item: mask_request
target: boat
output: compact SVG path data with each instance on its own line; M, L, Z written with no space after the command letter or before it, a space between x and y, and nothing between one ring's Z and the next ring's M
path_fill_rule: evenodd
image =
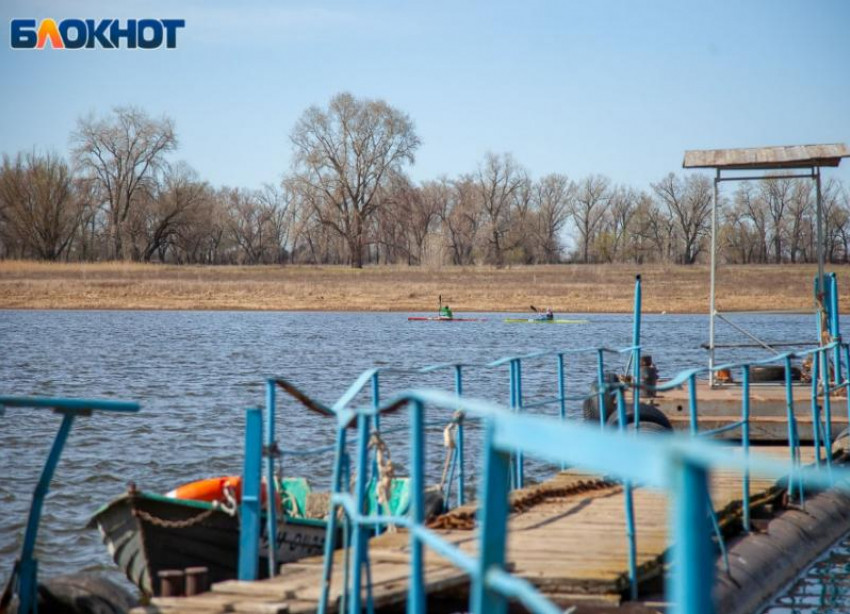
M412 316L407 318L410 321L430 321L453 322L479 322L486 321L488 318L462 318L442 316Z
M239 521L236 511L237 492L231 491L230 501L181 499L171 496L139 491L132 486L128 491L104 506L95 513L88 526L98 529L115 563L146 596L160 595L159 571L201 566L207 568L211 583L237 578L239 550ZM323 554L326 537L329 493L314 492L305 478L286 478L278 482L283 518L278 530L276 552L278 562L283 563ZM391 491L390 512L394 515L405 514L409 507L409 482L407 478L394 479ZM259 572L267 573L268 539L265 533L266 523L262 522ZM369 493L370 508L377 506L373 486ZM223 482L234 478L218 478ZM336 544L342 542L337 534Z
M589 320L583 319L549 319L537 317L538 318L510 318L504 319L504 323L519 323L542 324L584 324L589 323Z

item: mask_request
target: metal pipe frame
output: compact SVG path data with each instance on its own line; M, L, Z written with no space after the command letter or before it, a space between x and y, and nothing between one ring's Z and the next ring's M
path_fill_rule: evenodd
M721 168L715 168L715 173L711 217L710 289L709 308L709 342L708 347L709 385L713 388L716 384L714 373L716 344L716 331L715 320L719 315L716 308L717 244L717 233L719 202L719 183L727 181L756 181L776 179L804 178L814 180L816 185L816 208L818 276L815 289L816 301L816 311L820 323L824 301L819 300L824 294L824 264L825 248L824 243L821 180L821 170L819 166L803 166L801 167L787 167L791 170L808 170L808 173L795 173L783 175L741 176L722 177ZM771 351L776 350L735 325L733 327L746 334ZM747 169L725 169L739 172ZM819 334L818 344L822 345ZM729 320L722 318L729 324Z
M238 572L238 579L244 581L257 580L259 567L259 552L261 513L261 497L262 449L263 429L262 410L258 408L248 408L246 412L245 449L242 482L242 496L240 508L240 526ZM275 545L269 544L270 550Z

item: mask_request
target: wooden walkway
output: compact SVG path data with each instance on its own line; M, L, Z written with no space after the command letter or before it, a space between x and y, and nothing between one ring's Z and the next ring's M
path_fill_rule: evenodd
M562 605L591 602L616 605L628 588L628 545L625 533L624 497L622 488L576 472L566 471L545 482L511 495L520 509L512 514L509 521L508 560L514 574L530 581L555 602ZM215 585L211 592L194 597L154 599L149 606L134 609L131 614L173 613L208 614L239 611L248 614L307 613L316 611L323 561L318 557L283 566L280 577L256 582L227 581ZM409 544L406 532L385 534L370 541L372 592L376 608L403 604L407 597ZM646 489L636 489L633 496L637 527L637 560L641 582L657 577L662 573L664 555L667 549L667 495ZM711 480L712 499L722 524L735 522L741 514L742 485L740 475L716 473ZM468 589L468 576L426 548L426 578L428 594L454 591L460 594ZM477 530L437 529L444 538L472 555L477 549ZM773 480L751 479L751 495L754 506L770 501L781 492ZM340 594L343 552L337 553L330 599L333 605ZM444 524L463 524L473 510L469 508L453 511ZM788 458L787 447L759 448L759 452ZM810 449L803 449L803 462L814 459Z

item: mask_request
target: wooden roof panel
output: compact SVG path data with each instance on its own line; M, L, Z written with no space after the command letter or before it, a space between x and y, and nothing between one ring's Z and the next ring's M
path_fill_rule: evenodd
M828 166L837 167L843 157L850 157L850 149L843 143L827 144L729 149L701 150L690 150L685 152L683 168L751 169L766 169Z

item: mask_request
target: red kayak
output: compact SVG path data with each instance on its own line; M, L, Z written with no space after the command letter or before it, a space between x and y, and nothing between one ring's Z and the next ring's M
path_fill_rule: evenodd
M432 316L428 317L408 317L408 321L429 321L452 322L477 322L486 321L486 318L463 318L451 317Z

